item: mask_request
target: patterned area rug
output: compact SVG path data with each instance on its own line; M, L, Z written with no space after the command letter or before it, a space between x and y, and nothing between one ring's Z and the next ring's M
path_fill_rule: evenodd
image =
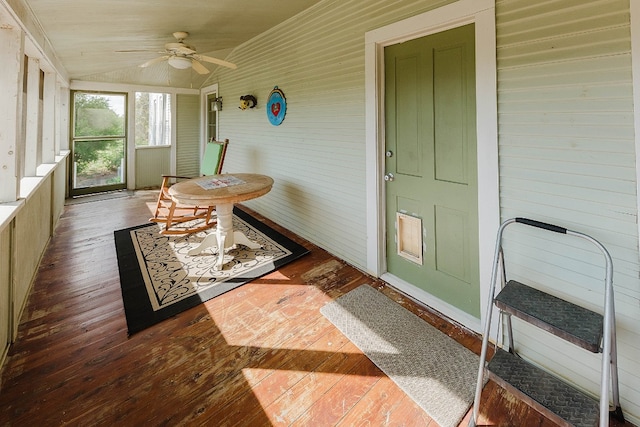
M187 235L160 235L161 227L157 224L146 224L114 232L123 299L129 334L132 334L266 274L306 254L308 250L239 209L234 207L233 225L235 231L241 231L251 240L261 245L260 249L250 249L240 244L227 250L224 259L224 267L220 272L213 269L217 251L207 249L197 256L188 256L187 252L197 246L211 230Z
M426 322L369 286L363 285L322 307L321 312L348 338L442 427L457 427L473 402L479 361L479 357Z

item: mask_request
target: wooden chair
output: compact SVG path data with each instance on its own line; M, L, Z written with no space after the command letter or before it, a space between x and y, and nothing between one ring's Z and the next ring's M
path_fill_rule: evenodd
M188 206L178 205L173 201L168 193L169 186L178 179L188 179L191 177L186 177L171 175L163 175L162 185L161 186L154 215L149 221L166 224L160 234L185 234L192 233L208 229L216 225L216 220L211 218L214 210L216 206ZM229 141L229 139L222 141L209 141L206 146L200 167L200 176L220 174L221 172ZM184 227L172 228L172 226L201 218L205 223L200 222L194 227Z

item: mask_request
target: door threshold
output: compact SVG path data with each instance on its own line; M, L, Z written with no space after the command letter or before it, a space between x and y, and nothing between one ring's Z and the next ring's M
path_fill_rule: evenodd
M412 300L431 309L444 318L474 332L479 333L482 331L481 320L438 298L429 293L394 275L389 273L383 273L380 278Z
M65 205L72 205L91 202L104 200L108 200L117 198L130 197L134 195L134 192L130 190L114 190L110 191L96 193L92 193L84 195L79 195L68 198L65 201Z

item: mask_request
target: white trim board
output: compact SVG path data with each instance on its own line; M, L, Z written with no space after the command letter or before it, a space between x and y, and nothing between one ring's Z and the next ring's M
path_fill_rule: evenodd
M448 304L434 304L434 300L417 292L418 288L406 286L394 276L386 273L385 256L384 186L382 185L384 172L384 47L471 23L475 23L476 39L476 84L478 191L479 259L481 310L484 316L484 304L488 298L496 232L500 224L497 120L497 86L495 20L495 0L461 0L442 7L365 33L366 177L367 207L367 272L378 277L384 276L385 280L417 299L434 307L447 316L475 331L481 331L484 319L476 319Z
M636 194L640 196L640 103L640 2L636 1L630 1L630 21L631 43L632 77L633 88L634 120L635 137L636 175L636 186L637 190ZM637 197L638 212L640 212L640 197ZM640 221L638 221L639 232L640 234Z

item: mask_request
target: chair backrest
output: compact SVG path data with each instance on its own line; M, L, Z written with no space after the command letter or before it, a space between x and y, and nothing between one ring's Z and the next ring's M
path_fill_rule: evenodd
M226 152L229 141L230 140L226 139L223 141L216 141L212 140L207 142L200 165L200 173L202 176L207 175L212 175L221 173Z

